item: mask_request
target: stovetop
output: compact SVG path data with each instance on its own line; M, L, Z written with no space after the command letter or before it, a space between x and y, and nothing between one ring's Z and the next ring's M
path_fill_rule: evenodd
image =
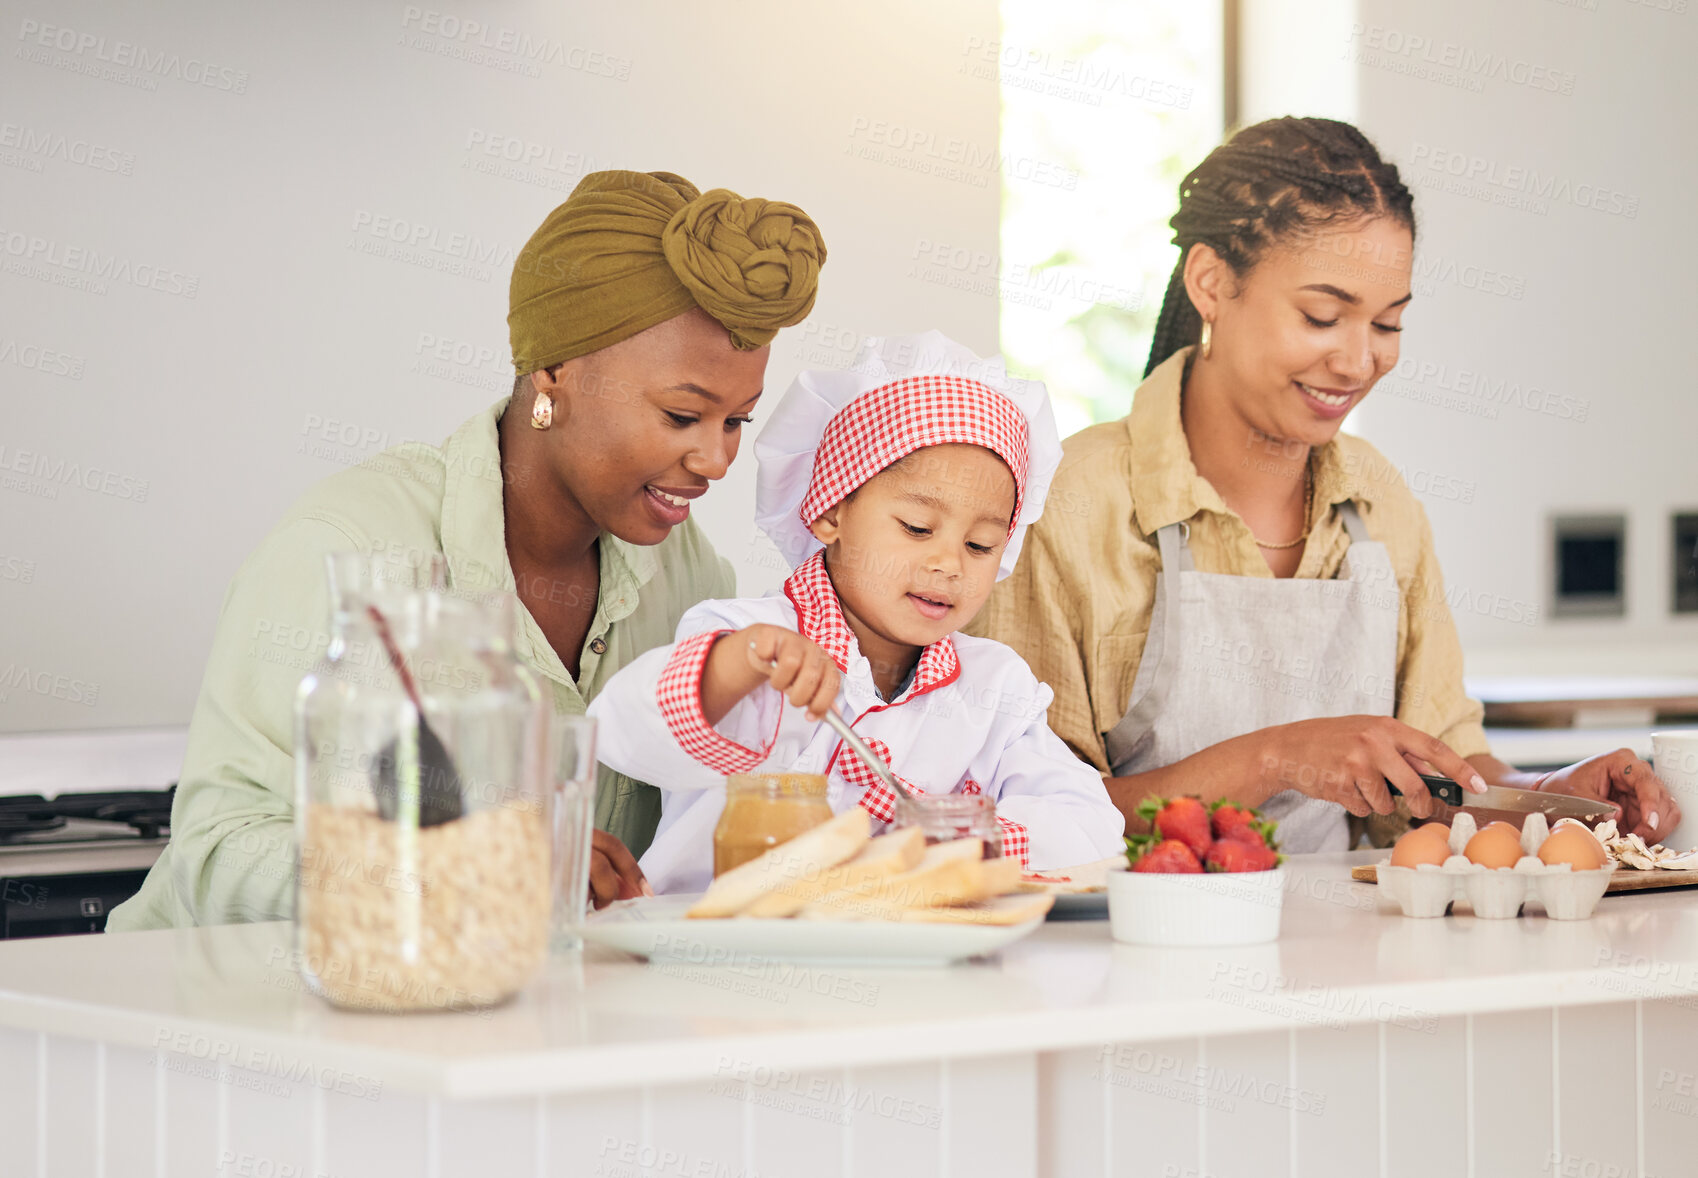
M38 848L64 849L108 843L163 843L168 836L173 789L71 793L48 799L38 795L0 796L0 855Z
M100 932L111 910L135 894L168 842L173 789L67 793L50 799L39 795L0 796L0 939Z

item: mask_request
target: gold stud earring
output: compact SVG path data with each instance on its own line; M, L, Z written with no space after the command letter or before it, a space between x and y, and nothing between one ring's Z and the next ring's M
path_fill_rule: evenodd
M545 430L551 427L554 405L553 399L546 393L539 391L533 404L530 424L534 429Z
M1212 349L1212 322L1204 320L1202 325L1199 348L1201 358L1206 360L1210 357Z

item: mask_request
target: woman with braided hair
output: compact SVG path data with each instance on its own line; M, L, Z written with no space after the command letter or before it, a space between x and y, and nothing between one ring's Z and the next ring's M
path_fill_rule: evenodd
M1463 691L1461 651L1424 511L1393 466L1365 441L1339 432L1343 418L1395 364L1411 287L1415 224L1412 193L1362 133L1344 122L1283 117L1241 130L1184 178L1173 226L1180 252L1160 314L1145 377L1124 420L1091 427L1067 440L1046 513L1032 526L1021 561L971 629L1014 647L1055 693L1049 722L1078 755L1095 765L1131 827L1141 798L1187 794L1256 805L1279 822L1287 851L1343 850L1353 841L1346 817L1391 813L1393 781L1417 818L1431 815L1434 804L1417 774L1436 771L1477 792L1489 783L1608 799L1622 808L1621 828L1652 838L1679 820L1679 810L1647 764L1623 748L1541 776L1521 772L1491 757L1477 704Z

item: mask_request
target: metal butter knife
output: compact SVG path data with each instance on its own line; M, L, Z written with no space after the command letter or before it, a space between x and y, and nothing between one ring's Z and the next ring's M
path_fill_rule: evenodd
M825 711L824 718L828 725L833 728L856 756L866 764L895 795L910 802L917 801L916 797L892 772L882 758L878 757L853 730L849 722L834 707ZM777 667L777 660L767 660L767 667ZM750 650L755 649L751 639Z
M837 732L844 742L881 780L895 795L911 802L916 800L911 791L896 777L883 760L875 754L853 730L849 723L833 708L826 711L824 717L827 723Z
M1618 807L1610 803L1569 795L1489 785L1485 792L1477 794L1466 791L1456 782L1441 776L1421 775L1421 779L1435 799L1459 809L1498 811L1525 814L1540 812L1553 820L1566 817L1594 823L1606 819L1619 817ZM1395 797L1402 792L1388 780L1388 788Z

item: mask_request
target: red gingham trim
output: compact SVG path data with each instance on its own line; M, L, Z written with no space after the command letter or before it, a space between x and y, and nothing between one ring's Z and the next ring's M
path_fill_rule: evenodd
M1003 857L1008 858L1017 858L1024 868L1029 865L1029 835L1026 827L1003 817L999 814L996 819L1003 832Z
M784 592L797 611L797 630L828 652L841 672L847 674L849 661L858 650L858 643L843 614L840 603L825 564L825 555L822 549L809 557L784 583ZM885 706L894 706L954 681L960 674L959 658L951 638L946 636L922 650L911 685L898 699Z
M1003 835L1002 853L1004 858L1017 858L1024 867L1029 865L1029 834L1027 828L998 814L996 818ZM960 791L964 794L978 795L982 793L981 787L970 777L965 780Z
M717 630L696 635L678 642L662 670L656 691L660 712L673 736L683 750L704 766L724 775L748 772L763 762L769 754L778 734L776 729L762 750L752 750L722 735L707 723L701 707L701 682L706 661L715 641L731 630Z
M840 757L834 757L838 771L848 784L862 788L863 792L857 803L874 818L883 823L893 822L896 815L897 797L875 772L856 755L847 752ZM875 738L865 737L865 744L889 767L890 757L888 746ZM899 777L902 784L917 795L924 795L924 790Z
M798 512L807 526L872 476L917 449L949 443L981 445L1004 458L1016 481L1016 502L1009 533L1020 515L1029 463L1029 438L1026 420L1012 399L977 381L945 374L905 377L859 395L830 419L817 449L811 481Z

